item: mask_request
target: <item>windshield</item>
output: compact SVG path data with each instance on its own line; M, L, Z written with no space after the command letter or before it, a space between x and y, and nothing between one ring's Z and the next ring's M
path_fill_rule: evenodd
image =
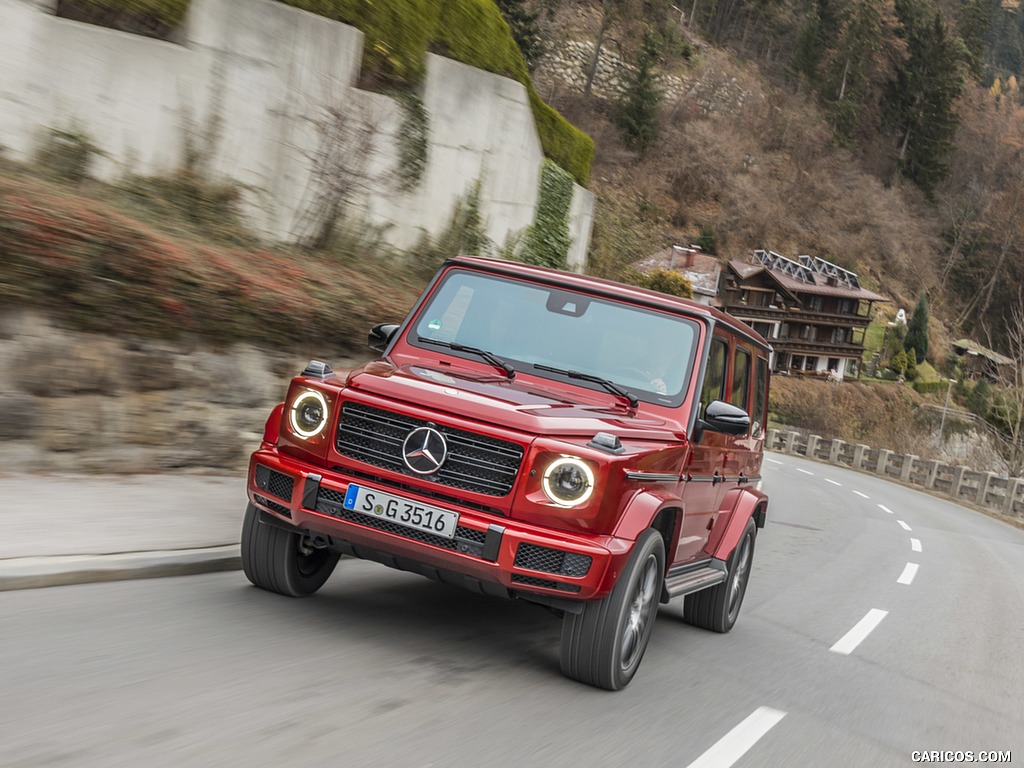
M608 380L646 401L673 406L682 401L689 378L698 330L695 322L670 313L650 310L576 292L472 272L454 270L449 272L421 311L407 341L418 347L417 338L476 347L509 362L519 371L559 380L569 380L565 375L533 367L540 365L576 372ZM573 380L576 385L601 390L599 383Z

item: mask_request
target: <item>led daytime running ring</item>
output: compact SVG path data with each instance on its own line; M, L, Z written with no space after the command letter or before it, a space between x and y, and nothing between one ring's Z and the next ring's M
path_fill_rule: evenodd
M311 438L322 432L328 422L328 406L325 397L319 392L315 390L306 390L294 399L289 412L289 422L292 429L297 435L305 439ZM310 399L315 399L321 408L321 418L317 427L311 430L300 427L297 420L297 412L304 402Z
M545 493L552 502L563 507L574 507L585 503L592 495L594 488L594 474L586 462L574 457L563 457L552 462L545 471L542 480L542 486ZM568 500L557 495L551 485L551 477L557 469L566 465L571 465L581 470L586 478L586 487L582 495L577 498Z

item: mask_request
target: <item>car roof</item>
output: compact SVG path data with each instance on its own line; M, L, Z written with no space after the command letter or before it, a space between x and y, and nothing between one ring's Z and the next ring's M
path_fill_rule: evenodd
M459 256L445 261L445 266L450 265L469 267L501 275L521 278L633 302L639 304L706 318L716 325L722 325L747 338L765 351L770 351L770 347L763 337L747 324L720 310L685 298L602 278L501 259L471 256Z

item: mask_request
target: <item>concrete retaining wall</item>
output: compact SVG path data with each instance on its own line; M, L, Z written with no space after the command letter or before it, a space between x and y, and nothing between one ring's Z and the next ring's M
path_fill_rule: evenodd
M509 235L533 223L543 156L524 87L514 81L430 54L422 96L429 116L429 160L422 182L410 192L400 192L394 178L398 136L403 116L394 99L356 89L364 37L357 29L269 0L194 0L175 44L55 17L56 0L0 0L0 143L15 159L29 159L49 128L82 130L102 151L94 173L109 181L125 174L158 175L182 166L186 137L208 156L208 169L215 178L234 180L246 189L247 212L256 229L272 240L288 240L298 236L311 194L310 159L318 150L315 122L329 106L374 128L372 155L356 206L372 223L386 227L386 238L397 247L408 248L424 234L438 235L448 224L453 208L479 178L481 210L488 236L500 247ZM591 231L593 195L577 185L572 208L570 266L583 268Z
M765 449L804 456L815 460L881 476L892 481L919 488L1020 521L1024 521L1024 479L1003 477L988 471L978 471L961 466L952 466L933 460L925 460L913 455L898 454L884 449L874 449L862 444L850 444L840 440L827 440L815 435L769 429L767 433Z

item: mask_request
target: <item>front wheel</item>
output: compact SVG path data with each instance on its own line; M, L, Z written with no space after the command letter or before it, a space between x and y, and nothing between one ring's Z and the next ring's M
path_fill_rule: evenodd
M561 641L561 669L568 678L609 690L618 690L628 685L638 669L652 632L657 612L664 574L665 550L661 534L649 528L638 539L627 565L610 595L601 600L584 603L582 612L578 614L566 612L563 618Z
M701 628L723 633L729 632L736 623L748 582L751 568L757 528L752 517L747 523L740 539L727 561L727 577L725 581L717 585L686 596L683 605L683 621Z
M252 584L266 590L293 597L300 597L313 594L326 582L338 562L340 555L325 548L313 548L306 543L301 533L259 523L257 509L250 503L246 508L241 537L241 557L244 574Z

